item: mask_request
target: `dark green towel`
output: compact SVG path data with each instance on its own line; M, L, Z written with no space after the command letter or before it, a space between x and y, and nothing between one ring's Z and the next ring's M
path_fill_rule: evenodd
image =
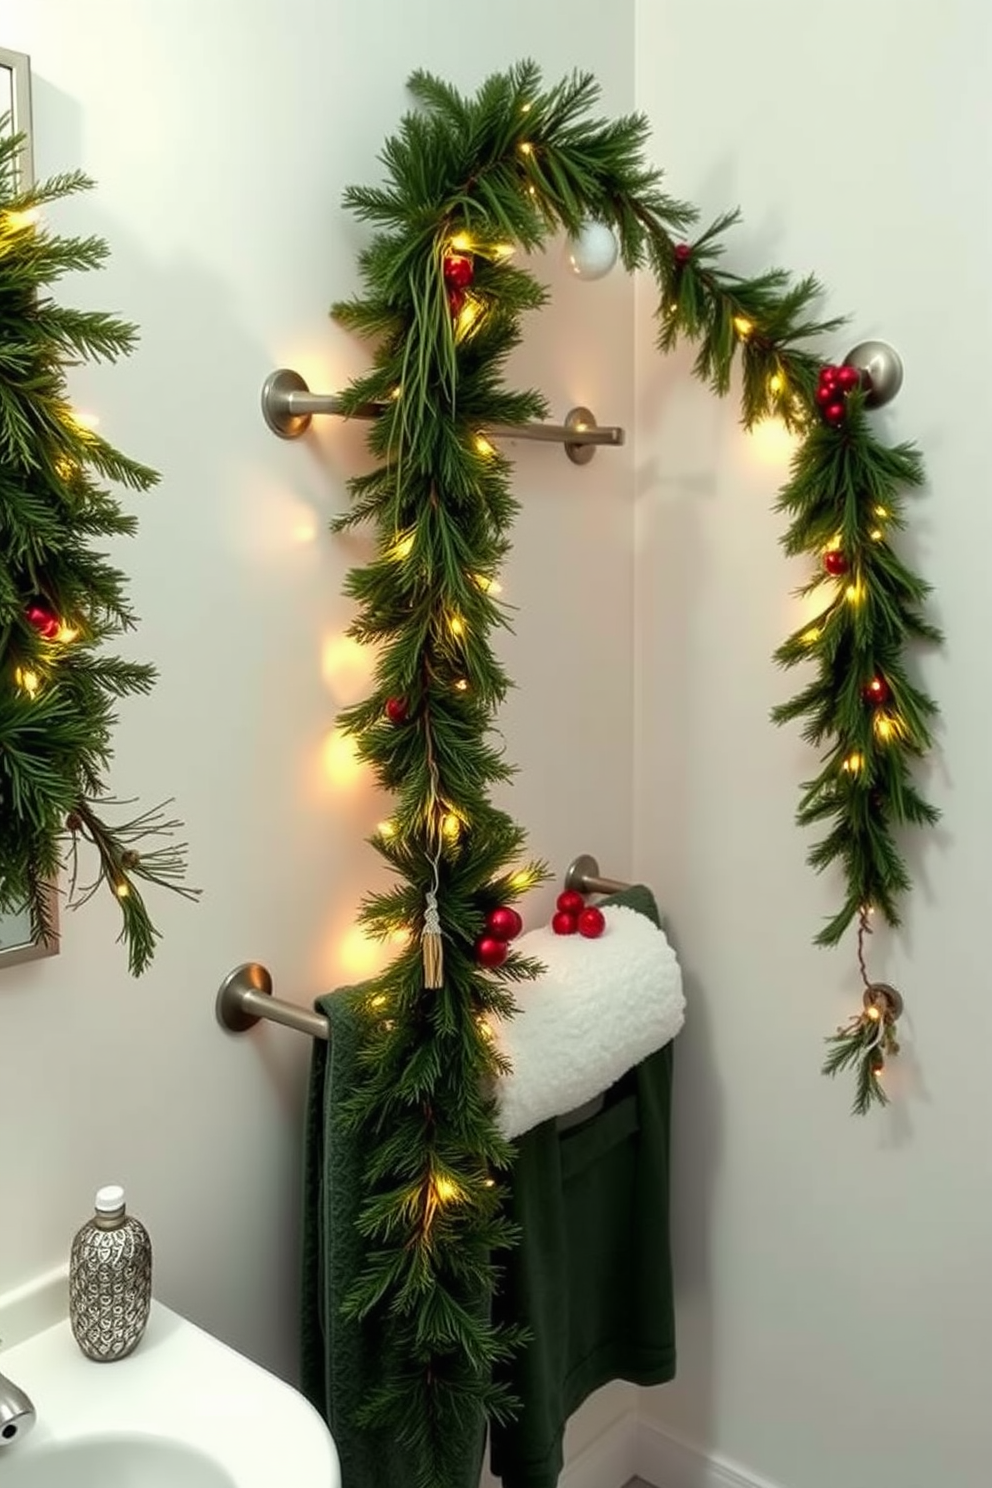
M496 1304L500 1317L527 1325L533 1338L512 1364L508 1379L524 1406L516 1421L491 1431L491 1466L506 1488L555 1488L563 1463L562 1440L566 1420L593 1391L614 1378L649 1386L672 1379L675 1371L674 1317L668 1217L670 1115L673 1051L671 1042L629 1071L606 1093L601 1110L578 1125L563 1129L552 1119L520 1137L511 1182L513 1216L521 1227L521 1245L506 1258L504 1280ZM636 888L612 898L658 921L658 911L648 889Z
M358 987L326 995L316 1005L330 1020L331 1042L314 1041L305 1138L301 1344L301 1388L330 1427L340 1458L343 1488L409 1488L409 1466L392 1436L356 1427L354 1416L375 1383L381 1364L383 1344L372 1320L359 1324L341 1318L339 1308L363 1262L363 1242L355 1227L360 1201L361 1154L356 1140L340 1128L340 1106L359 1078L357 1063L358 1033L357 1008L367 989ZM481 1461L481 1441L468 1444Z

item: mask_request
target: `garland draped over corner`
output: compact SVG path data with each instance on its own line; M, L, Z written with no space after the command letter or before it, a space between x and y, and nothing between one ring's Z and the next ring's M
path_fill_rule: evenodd
M72 862L69 904L80 905L105 884L118 900L131 973L142 973L152 958L157 935L139 886L157 884L192 898L196 892L182 885L185 850L169 841L178 825L156 807L113 826L104 819L105 794L116 699L151 689L154 668L106 654L103 645L134 625L121 574L89 547L94 538L134 533L136 523L100 483L107 479L143 491L158 480L156 473L119 452L74 413L66 386L66 368L83 360L114 360L133 349L136 328L107 314L60 307L43 292L65 274L99 268L108 251L101 239L56 236L38 223L39 208L92 186L78 171L32 186L19 184L16 171L21 135L0 138L0 913L30 912L32 937L47 943L55 933L52 895L69 836ZM85 886L77 885L77 844L82 840L95 849L95 874ZM148 851L138 849L147 838L164 842Z
M350 1116L366 1160L362 1231L368 1260L346 1306L386 1338L384 1375L361 1415L365 1427L385 1427L408 1449L416 1488L439 1488L458 1479L459 1426L475 1412L497 1417L513 1407L491 1372L517 1341L493 1327L483 1304L496 1278L494 1254L513 1240L501 1215L499 1175L511 1156L494 1125L487 1089L499 1069L488 1021L512 1014L512 984L534 976L536 967L512 953L502 965L479 964L486 916L539 879L541 864L520 865L524 834L489 801L489 788L510 773L489 735L508 682L489 644L503 617L493 586L515 512L506 465L485 430L545 416L539 393L507 391L500 379L525 311L540 308L546 293L510 256L596 219L613 229L626 270L648 269L658 283L660 350L686 337L698 345L694 373L723 396L740 358L743 423L780 417L802 440L779 506L791 519L784 546L817 562L808 591L824 591L823 612L777 653L783 666L812 661L815 679L775 717L805 719L806 737L824 751L822 773L805 788L798 820L830 825L810 859L818 869L838 863L846 886L842 906L817 939L831 945L874 908L893 925L908 879L892 835L899 824L935 819L911 782L908 763L927 749L931 701L909 680L903 661L907 641L937 634L919 613L927 589L890 547L889 533L901 524L900 489L921 481L920 457L910 448L885 449L871 431L858 378L824 366L810 343L842 323L810 316L819 285L777 270L746 280L721 267L722 239L735 214L688 239L695 211L663 194L660 173L644 161L647 125L640 115L607 122L588 118L598 87L582 74L546 90L533 63L493 77L470 99L421 71L409 83L418 106L384 147L385 186L350 188L345 203L376 230L360 259L363 293L333 310L339 321L374 342L372 367L344 393L344 412L381 405L368 439L377 468L351 481L352 506L336 530L371 521L377 556L347 579L358 612L350 634L378 650L374 691L340 720L396 806L372 840L397 877L396 887L365 899L360 919L379 938L408 934L407 946L368 990L363 1079ZM873 1001L857 1031L866 1103L881 1096L873 1024L889 1022Z

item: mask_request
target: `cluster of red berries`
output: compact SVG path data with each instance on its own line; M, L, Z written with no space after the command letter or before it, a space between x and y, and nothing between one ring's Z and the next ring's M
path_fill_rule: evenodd
M498 967L504 962L508 953L510 941L521 933L523 926L522 918L516 910L510 906L498 906L487 914L484 933L477 941L475 947L476 956L480 964L489 967Z
M846 400L849 394L861 385L861 372L856 366L845 365L826 365L821 368L815 398L824 421L833 427L837 427L844 421L846 414Z
M577 932L587 938L598 938L605 928L605 918L602 911L596 906L587 906L583 895L576 890L566 890L558 896L555 913L551 921L551 927L556 935L569 935Z

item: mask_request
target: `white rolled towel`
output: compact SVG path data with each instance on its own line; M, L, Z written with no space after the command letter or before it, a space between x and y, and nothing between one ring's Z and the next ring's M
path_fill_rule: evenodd
M568 1113L599 1095L636 1064L671 1040L683 1026L685 1005L680 966L666 936L644 915L622 905L604 905L605 929L597 940L578 935L558 936L548 927L530 931L514 943L514 950L540 961L546 970L538 980L518 985L518 1014L496 1025L495 1040L512 1065L511 1072L496 1081L497 1122L506 1137L514 1138L551 1117Z

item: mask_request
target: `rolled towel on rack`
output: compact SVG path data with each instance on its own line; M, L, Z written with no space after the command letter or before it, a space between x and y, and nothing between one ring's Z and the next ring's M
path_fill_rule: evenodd
M570 1112L596 1097L641 1060L670 1041L682 1028L685 1007L679 963L663 931L644 913L621 903L601 904L607 925L599 939L555 935L548 927L530 931L515 942L514 949L540 961L546 969L543 977L521 986L517 1016L496 1025L495 1040L513 1068L496 1082L497 1121L505 1136L513 1139L549 1118ZM648 891L636 890L648 900L654 906Z

